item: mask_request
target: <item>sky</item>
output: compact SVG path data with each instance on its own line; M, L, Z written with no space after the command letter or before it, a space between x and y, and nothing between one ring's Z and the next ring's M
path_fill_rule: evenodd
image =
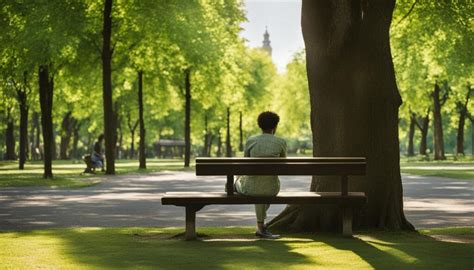
M242 24L243 30L240 35L246 39L248 47L261 47L262 45L264 31L266 26L270 35L270 39L272 48L272 58L277 67L279 72L284 72L286 65L291 60L294 53L304 48L304 44L300 26L301 10L301 0L244 0L245 10L248 21Z

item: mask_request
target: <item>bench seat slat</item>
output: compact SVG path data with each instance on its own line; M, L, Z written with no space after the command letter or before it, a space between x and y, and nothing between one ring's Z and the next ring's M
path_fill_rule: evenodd
M257 204L261 203L280 204L352 204L350 205L357 204L357 205L366 203L367 199L363 192L351 192L346 196L342 196L340 192L322 192L318 193L310 192L281 192L275 197L254 197L237 195L229 196L225 193L221 192L208 192L204 193L200 192L171 192L165 194L162 198L162 205L168 205L185 206L194 204L199 205L222 204L220 205L233 204Z

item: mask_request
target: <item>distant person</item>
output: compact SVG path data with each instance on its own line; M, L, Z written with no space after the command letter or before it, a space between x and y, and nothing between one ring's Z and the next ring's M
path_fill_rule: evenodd
M104 135L102 134L100 134L97 141L94 143L94 147L93 152L91 156L91 160L94 165L95 168L100 167L102 172L103 170L104 172L104 158L102 152L102 144L104 140Z
M287 146L285 140L275 136L275 134L280 118L275 112L266 111L261 113L258 117L258 124L262 131L262 135L253 136L248 139L245 146L244 153L244 157L286 157ZM279 193L280 187L279 177L275 176L240 176L236 181L235 186L237 193L247 196L275 196ZM275 235L268 231L264 223L269 204L256 204L255 209L257 221L257 227L256 236L274 239L279 238L279 235Z

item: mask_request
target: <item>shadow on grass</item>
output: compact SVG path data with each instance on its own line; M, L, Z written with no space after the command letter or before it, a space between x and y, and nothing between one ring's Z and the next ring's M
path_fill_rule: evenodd
M134 268L171 269L210 269L233 268L246 269L250 268L273 269L280 269L282 265L291 264L295 266L308 264L312 262L308 257L292 251L287 241L255 241L251 238L233 235L235 241L229 240L228 237L218 239L207 239L195 241L185 241L173 237L178 231L171 231L159 229L81 229L79 230L52 230L40 232L55 238L60 238L64 246L65 255L72 265L94 268Z
M276 241L255 239L252 235L253 229L231 228L218 229L212 228L204 228L200 231L208 236L196 241L188 242L172 237L181 231L176 229L142 228L110 229L64 229L14 233L14 238L29 235L58 239L61 243L62 258L69 264L77 267L100 268L130 268L134 267L160 269L271 269L294 268L316 269L341 268L351 269L372 267L376 269L471 269L473 262L472 255L474 245L468 244L441 242L428 236L413 233L369 232L353 238L347 238L334 234L295 234L287 235Z

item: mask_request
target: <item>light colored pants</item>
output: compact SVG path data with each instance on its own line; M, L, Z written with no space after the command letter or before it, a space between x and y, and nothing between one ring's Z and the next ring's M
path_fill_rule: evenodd
M257 222L262 223L263 223L267 216L267 210L269 209L270 205L271 204L255 204L255 210ZM234 186L234 190L241 195L246 195L242 189L242 186L240 181L236 181Z

